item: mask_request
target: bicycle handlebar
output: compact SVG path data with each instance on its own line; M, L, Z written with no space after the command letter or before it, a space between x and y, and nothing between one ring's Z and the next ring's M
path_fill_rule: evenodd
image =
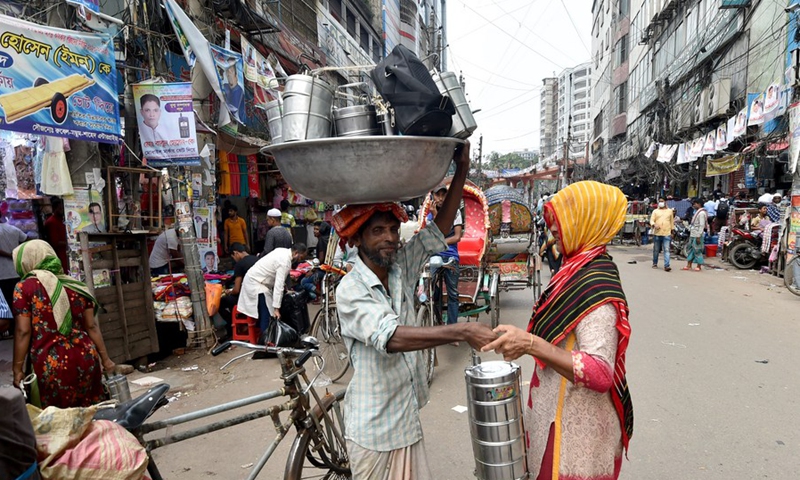
M276 354L281 353L299 357L295 362L296 366L300 367L311 358L314 354L318 354L317 350L312 348L306 349L301 349L286 347L269 346L259 345L241 341L231 340L223 343L214 348L211 352L212 356L218 356L232 346L239 346L252 350Z

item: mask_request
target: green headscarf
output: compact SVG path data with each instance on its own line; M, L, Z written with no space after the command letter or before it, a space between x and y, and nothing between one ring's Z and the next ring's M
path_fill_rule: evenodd
M55 252L48 243L41 240L32 240L18 246L13 250L12 255L15 267L22 281L34 275L43 286L48 295L53 308L53 315L59 332L65 335L69 334L73 325L69 299L63 287L67 287L91 301L93 306L97 307L97 302L85 284L65 275L60 261Z

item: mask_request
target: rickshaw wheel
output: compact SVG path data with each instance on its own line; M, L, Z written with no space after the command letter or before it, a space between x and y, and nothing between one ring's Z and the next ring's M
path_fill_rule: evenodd
M432 385L435 363L435 348L431 348L423 350L423 358L426 374L426 378L428 386ZM424 327L433 326L434 322L431 316L431 310L428 304L423 304L419 306L417 313L417 325Z
M634 239L634 242L636 246L641 246L641 228L640 223L638 220L634 220L634 231L633 235Z

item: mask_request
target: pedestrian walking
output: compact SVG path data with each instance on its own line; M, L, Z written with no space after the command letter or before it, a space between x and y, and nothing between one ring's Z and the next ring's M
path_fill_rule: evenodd
M707 213L703 207L701 199L697 198L692 200L695 211L689 226L690 236L688 243L687 265L681 269L686 271L691 270L694 263L695 265L694 271L700 272L704 263L703 253L704 247L703 236L708 224L708 217Z
M653 263L652 268L658 269L658 259L662 249L664 253L664 270L668 272L671 271L670 262L670 253L671 235L674 228L674 214L672 209L667 208L666 201L664 198L659 198L658 205L656 209L652 212L650 220L650 225L653 230Z
M527 462L531 479L564 479L609 480L618 478L623 454L633 433L633 409L625 374L625 355L630 336L629 311L616 265L606 251L606 245L624 225L627 205L625 197L618 188L590 181L581 181L560 190L546 206L544 212L548 227L556 238L564 257L562 268L553 278L535 306L527 331L511 325L500 325L494 330L502 336L481 349L502 354L505 360L512 361L524 355L532 355L535 361L530 390L530 400L525 408L524 423L528 442Z

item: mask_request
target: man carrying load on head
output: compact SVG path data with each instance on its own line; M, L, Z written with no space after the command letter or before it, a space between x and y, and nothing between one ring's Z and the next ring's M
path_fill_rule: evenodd
M413 291L422 267L430 256L447 249L444 234L450 232L460 201L469 166L469 149L468 144L455 155L456 171L450 188L435 219L400 249L399 227L408 218L400 203L389 203L348 206L334 216L333 224L342 241L358 247L358 256L351 272L343 278L336 292L337 306L342 332L354 369L344 402L345 428L353 479L430 478L418 410L428 402L429 395L422 350L456 341L466 341L475 349L497 338L487 325L475 322L431 327L420 327L415 316Z

